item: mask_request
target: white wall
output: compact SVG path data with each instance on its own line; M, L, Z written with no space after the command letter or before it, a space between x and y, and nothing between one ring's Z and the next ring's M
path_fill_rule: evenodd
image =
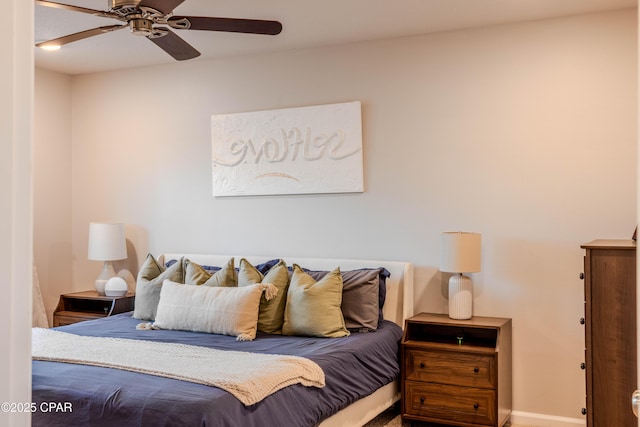
M391 40L214 61L195 61L167 66L74 77L72 81L72 218L73 284L68 290L89 289L101 266L87 259L87 223L98 220L126 221L130 259L118 267L134 270L148 252L204 252L407 260L416 264L416 311L446 312L446 280L438 271L439 234L447 229L483 232L483 272L475 275L475 314L514 318L514 410L580 419L584 400L584 373L578 367L584 356L584 332L578 321L583 309L581 243L597 238L629 238L636 224L636 11L616 12ZM210 115L216 114L350 101L362 100L366 192L362 194L224 198L211 198Z
M36 77L34 115L35 122L33 155L34 175L33 185L34 201L34 239L37 243L34 247L34 258L38 271L39 280L50 325L52 325L52 313L57 305L60 294L68 291L72 284L72 252L71 238L72 234L71 189L72 158L71 151L71 77L41 69L35 69Z

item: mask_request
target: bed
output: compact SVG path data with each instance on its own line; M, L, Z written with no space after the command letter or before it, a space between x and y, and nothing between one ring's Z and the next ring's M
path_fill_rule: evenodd
M32 417L32 426L102 425L205 426L356 426L364 424L399 400L399 346L404 320L413 314L413 265L405 262L284 257L283 261L290 268L295 265L307 272L332 272L338 266L343 277L346 272L381 269L390 273L384 282L385 296L381 314L384 319L379 322L375 331L351 330L348 336L337 338L322 338L293 335L269 334L258 331L253 340L238 341L239 336L167 329L153 330L139 328L146 323L128 313L56 328L54 332L63 332L103 343L103 353L109 353L109 340L144 340L140 343L195 346L210 350L301 357L320 367L324 375L324 387L317 387L295 384L283 387L254 403L245 405L236 395L217 387L167 376L160 376L124 369L47 360L33 360L32 393L36 409ZM221 266L233 259L242 259L252 266L267 265L279 258L259 256L238 256L170 253L159 256L156 261L164 267L186 260L200 266ZM322 275L316 275L319 284Z

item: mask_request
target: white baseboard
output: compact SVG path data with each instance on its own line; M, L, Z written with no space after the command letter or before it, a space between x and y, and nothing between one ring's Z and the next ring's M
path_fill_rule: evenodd
M586 419L582 418L573 418L553 416L542 414L518 411L512 411L511 418L511 424L520 427L582 427L586 426Z

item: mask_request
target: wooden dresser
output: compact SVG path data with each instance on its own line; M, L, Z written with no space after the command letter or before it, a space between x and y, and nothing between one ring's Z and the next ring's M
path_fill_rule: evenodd
M636 245L634 240L595 240L581 246L585 250L584 265L584 276L585 316L581 321L585 326L585 362L582 366L586 373L586 407L582 412L586 414L588 427L634 427L638 425L631 407L631 395L637 387L636 378Z
M510 419L512 404L511 319L474 316L471 320L452 320L447 315L422 313L406 320L401 347L401 366L402 418L406 421L419 421L465 427L484 426L502 426Z

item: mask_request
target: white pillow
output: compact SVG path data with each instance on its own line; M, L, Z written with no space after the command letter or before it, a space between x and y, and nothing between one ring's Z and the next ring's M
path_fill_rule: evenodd
M154 328L213 333L236 336L238 341L246 341L255 339L261 297L263 290L268 289L270 296L273 292L273 285L265 284L258 284L241 287L211 287L188 285L165 280L163 283L154 324Z

